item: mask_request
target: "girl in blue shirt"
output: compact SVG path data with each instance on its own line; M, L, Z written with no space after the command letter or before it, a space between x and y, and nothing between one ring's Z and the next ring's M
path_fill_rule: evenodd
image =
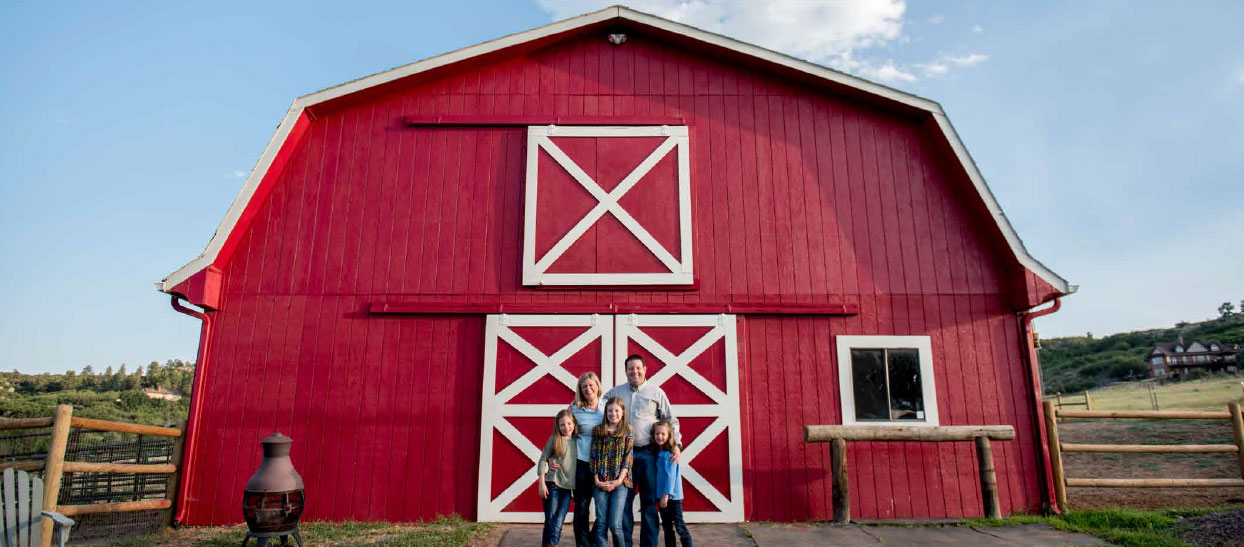
M666 421L659 421L653 425L652 432L653 443L659 447L657 462L656 485L660 517L664 533L666 547L676 547L675 532L684 547L693 547L692 539L684 521L682 507L683 491L679 464L673 461L674 439L672 425Z

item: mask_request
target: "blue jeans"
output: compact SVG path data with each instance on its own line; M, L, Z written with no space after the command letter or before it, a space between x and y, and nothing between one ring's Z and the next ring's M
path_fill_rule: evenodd
M550 495L542 500L545 519L542 536L542 545L559 545L561 534L566 514L569 508L572 495L572 491L558 487L551 481L545 481Z
M634 488L628 495L626 502L627 510L623 518L623 529L626 535L626 547L631 547L634 524L633 505L633 501L637 493L640 499L640 512L641 518L640 547L655 547L658 543L660 528L657 506L656 489L656 465L657 453L649 447L635 447L633 455L632 480Z
M683 518L682 509L682 501L672 499L667 501L667 506L659 510L662 522L663 529L665 536L665 547L676 547L676 536L681 542L684 547L693 547L693 542Z
M573 495L574 507L573 527L576 545L580 547L589 547L595 544L598 524L594 525L589 525L590 515L590 506L595 494L594 478L589 461L578 460L576 471L576 484Z
M613 532L613 545L617 547L630 544L629 538L625 538L623 526L623 515L630 512L627 502L629 489L625 485L621 485L610 493L599 488L595 490L594 499L596 511L596 547L603 547L607 545L608 532Z

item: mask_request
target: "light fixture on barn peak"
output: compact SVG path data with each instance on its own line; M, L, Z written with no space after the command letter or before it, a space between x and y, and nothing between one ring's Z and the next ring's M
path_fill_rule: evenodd
M624 33L612 33L608 35L608 40L610 44L617 46L622 44L627 41L627 35Z

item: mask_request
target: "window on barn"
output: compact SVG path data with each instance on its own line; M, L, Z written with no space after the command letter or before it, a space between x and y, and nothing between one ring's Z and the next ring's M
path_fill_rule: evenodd
M842 402L843 424L939 425L933 374L930 338L926 336L847 336L837 336L840 397Z

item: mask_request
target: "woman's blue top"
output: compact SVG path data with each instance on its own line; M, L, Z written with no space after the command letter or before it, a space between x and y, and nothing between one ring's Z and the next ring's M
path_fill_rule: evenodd
M604 402L598 401L595 409L584 409L573 403L569 407L575 418L579 428L579 432L576 438L577 452L577 460L585 462L589 461L593 429L604 421Z

